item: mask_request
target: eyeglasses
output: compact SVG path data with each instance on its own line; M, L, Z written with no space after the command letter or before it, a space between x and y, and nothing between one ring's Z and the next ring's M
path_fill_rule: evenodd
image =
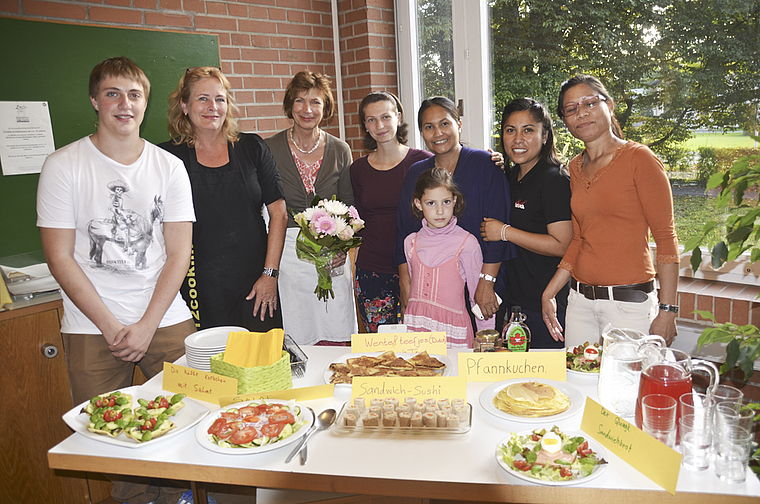
M584 97L580 101L566 105L562 109L563 117L570 117L575 116L580 107L584 111L588 111L596 108L600 101L606 101L607 99L602 95L594 95L596 96Z

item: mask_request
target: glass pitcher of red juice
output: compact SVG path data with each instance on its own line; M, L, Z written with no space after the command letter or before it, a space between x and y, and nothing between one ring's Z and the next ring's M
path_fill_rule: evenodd
M635 417L636 425L641 429L642 421L641 401L644 396L651 394L663 394L674 398L678 404L680 396L692 391L692 370L700 370L706 372L709 376L709 383L708 388L712 388L718 381L718 371L715 365L709 362L701 360L692 360L688 354L679 350L663 347L650 343L644 343L639 348L639 353L642 358L642 372L639 384L639 391L636 406ZM676 427L680 416L680 405L676 409Z

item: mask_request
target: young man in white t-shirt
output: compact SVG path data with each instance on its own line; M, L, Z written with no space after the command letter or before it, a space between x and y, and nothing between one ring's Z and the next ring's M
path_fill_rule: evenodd
M190 185L186 170L180 160L141 138L139 129L147 106L150 84L144 72L127 58L117 57L103 61L94 68L90 77L90 99L98 115L98 127L95 133L57 150L46 159L39 179L37 209L43 249L50 270L62 288L64 305L62 332L73 403L78 404L94 396L131 385L135 364L149 378L162 371L164 361L172 362L184 354L184 338L196 330L190 312L178 292L190 264L192 223L195 219ZM156 499L160 493L157 485L145 487L115 482L113 497L120 501ZM168 501L176 502L173 489L165 493Z

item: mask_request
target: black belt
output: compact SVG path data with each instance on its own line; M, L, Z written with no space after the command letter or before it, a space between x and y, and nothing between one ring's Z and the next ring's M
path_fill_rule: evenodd
M591 300L610 300L633 302L644 302L648 298L647 294L654 290L654 281L638 284L619 286L606 287L589 285L579 282L575 279L571 277L571 287L579 293ZM613 297L610 298L610 292Z

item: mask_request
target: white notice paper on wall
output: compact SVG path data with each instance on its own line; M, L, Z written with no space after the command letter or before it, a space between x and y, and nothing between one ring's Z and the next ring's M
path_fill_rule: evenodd
M0 101L0 160L3 176L11 175L39 173L46 157L55 151L51 121L48 102L28 102Z

